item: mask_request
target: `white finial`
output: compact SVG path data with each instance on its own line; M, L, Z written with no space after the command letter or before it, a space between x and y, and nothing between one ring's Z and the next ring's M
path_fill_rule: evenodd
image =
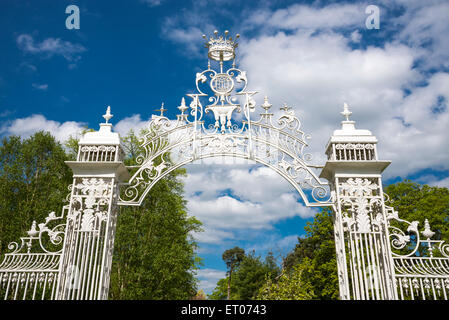
M33 221L32 224L31 228L27 233L30 237L34 237L38 235L39 233L36 228L36 221Z
M428 219L425 219L424 226L425 230L421 232L423 236L427 238L428 239L432 237L435 233L436 232L431 231L430 226Z
M168 110L164 108L164 102L162 102L160 109L154 110L160 112L160 116L162 117L164 116L164 112Z
M103 115L103 117L106 121L107 124L108 122L113 116L110 112L110 106L108 106L106 112L107 113Z
M179 105L178 108L181 112L182 116L184 113L188 108L185 103L185 99L183 96L182 98L180 107Z
M349 117L352 113L349 109L348 105L346 104L348 103L344 103L344 108L343 112L340 113L345 117L346 117L346 121L350 121L349 118Z
M268 102L268 98L266 95L264 98L264 102L261 106L265 111L265 113L268 113L269 109L273 106Z

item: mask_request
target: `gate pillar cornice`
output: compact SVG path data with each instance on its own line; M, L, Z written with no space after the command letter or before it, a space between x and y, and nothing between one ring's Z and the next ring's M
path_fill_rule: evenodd
M114 178L122 182L129 180L130 176L123 162L123 149L121 145L120 137L118 133L112 131L112 123L100 123L100 131L88 132L79 140L79 148L76 161L64 161L72 169L74 177L90 176L109 177Z
M100 124L100 131L88 132L80 139L77 157L76 161L66 161L66 164L73 170L73 181L66 227L64 245L60 265L58 284L57 299L107 299L108 293L117 215L118 183L128 180L130 176L123 162L124 155L119 134L112 131L112 124L107 123L112 117L109 106L105 115L106 122Z
M347 119L341 122L342 128L334 131L326 146L326 154L328 159L324 167L321 172L320 177L332 181L333 177L341 175L359 174L380 175L383 171L392 161L386 160L378 160L377 151L377 139L369 130L355 129L355 122L348 119L349 115L352 114L349 110L347 104L344 105L345 111L341 113L347 115Z
M369 130L355 129L355 121L348 120L351 113L345 102L342 114L346 119L341 122L342 128L334 131L326 147L327 161L319 176L328 180L335 195L334 218L334 234L336 246L340 299L396 299L396 294L394 283L394 275L382 187L382 173L392 161L378 160L377 147L377 139Z

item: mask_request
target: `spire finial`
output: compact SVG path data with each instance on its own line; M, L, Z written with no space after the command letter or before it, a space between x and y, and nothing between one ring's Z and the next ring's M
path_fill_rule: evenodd
M108 106L106 112L107 113L103 115L103 117L106 121L107 124L108 122L113 116L110 112L110 106Z
M269 109L273 106L269 103L268 98L266 95L264 98L264 102L261 106L265 111L266 115L267 114L269 110Z
M164 112L168 110L164 108L164 102L162 102L160 109L155 110L155 111L160 112L160 116L162 117L164 116Z
M182 115L184 115L184 113L188 108L185 103L185 99L183 96L182 98L180 107L179 105L178 108L181 112Z
M349 109L348 105L345 101L344 105L344 109L343 112L340 113L346 118L346 121L350 121L349 118L349 117L352 113Z
M424 226L425 230L421 232L423 236L429 239L430 238L436 233L432 231L431 232L430 225L428 219L425 219L424 224Z

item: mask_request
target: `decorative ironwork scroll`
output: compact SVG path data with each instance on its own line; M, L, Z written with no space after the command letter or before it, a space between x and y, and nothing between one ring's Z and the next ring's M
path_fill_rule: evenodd
M145 153L138 157L136 166L131 167L135 172L129 181L123 185L118 205L140 205L146 195L154 184L173 170L193 161L210 157L221 157L225 156L252 160L271 168L287 180L299 192L307 206L330 206L332 201L328 183L318 177L320 166L311 164L312 155L305 151L311 136L302 131L300 121L291 108L284 104L277 116L270 112L271 106L266 96L262 107L263 111L257 120L250 118L257 108L254 96L257 92L247 90L247 73L237 68L234 63L225 71L223 62L235 58L234 48L238 45L230 38L216 37L205 43L209 50L209 57L217 62L218 70L212 70L210 60L207 69L196 74L196 93L186 95L190 100L189 106L183 97L176 120L170 120L162 114L166 109L161 108L161 116L153 116L148 126L148 132L144 135L141 145Z
M61 275L58 288L58 298L71 300L88 299L106 299L109 286L109 278L112 255L113 241L115 237L115 227L117 210L112 198L117 196L116 183L113 178L80 177L74 179L71 201L71 206L67 218L67 225L64 258L61 262Z
M177 119L171 120L164 115L165 109L162 104L159 115L154 115L141 141L142 153L137 158L137 165L125 167L119 134L111 131L112 126L108 121L113 117L108 107L99 131L86 133L81 140L76 161L66 161L74 173L69 203L59 217L52 211L42 224L33 223L26 237L22 237L20 244L12 242L0 265L0 294L6 299L107 299L115 235L118 205L140 205L153 185L177 168L194 161L211 157L229 157L247 159L271 168L290 183L299 192L306 206L330 206L334 211L334 226L340 295L341 299L447 299L449 287L449 246L442 241L432 239L434 234L428 221L424 220L424 230L419 233L417 221L410 222L400 219L394 209L385 205L381 174L390 162L377 159L376 138L367 130L357 130L347 105L344 105L342 129L334 131L326 150L328 160L324 166L311 164L312 156L307 151L310 135L302 131L300 119L289 106L285 105L273 114L267 96L261 106L261 112L256 120L253 115L256 111L255 92L247 89L247 74L235 66L235 50L237 43L225 33L224 37L215 32L214 37L206 39L209 61L207 69L196 74L196 92L182 98ZM226 69L225 61L233 64Z
M112 125L108 122L112 117L109 106L104 117L106 122L100 124L100 131L86 133L79 143L79 149L77 161L67 161L74 174L74 179L68 212L64 246L61 258L56 299L67 299L71 300L88 299L107 299L108 294L117 216L118 182L130 178L123 162L123 152L120 142L119 135L111 131Z
M395 283L398 293L398 298L402 300L428 299L439 300L441 299L448 300L449 292L449 245L441 240L436 240L432 239L435 234L430 227L429 221L425 218L423 231L419 231L419 221L414 221L410 222L399 218L398 212L391 207L387 206L387 216L395 273Z
M3 260L0 264L0 297L7 299L19 300L51 299L55 299L57 281L59 273L60 261L61 254L63 247L63 243L65 228L65 219L68 206L64 206L61 215L57 216L54 212L50 212L43 223L38 224L34 220L26 237L21 237L20 244L16 242L9 243L8 249L12 251L5 253Z
M387 224L384 209L383 196L381 190L381 178L365 178L361 177L351 178L337 178L336 183L338 195L340 222L342 226L341 235L344 239L344 246L348 256L349 282L346 289L348 295L357 300L375 300L394 299L393 277L387 231L386 228ZM341 252L339 258L343 258Z

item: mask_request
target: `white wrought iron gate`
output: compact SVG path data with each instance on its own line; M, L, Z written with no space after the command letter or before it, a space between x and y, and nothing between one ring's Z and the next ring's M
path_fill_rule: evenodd
M235 66L235 50L238 44L226 33L220 37L217 32L206 41L209 61L207 69L196 74L196 93L186 95L190 100L189 106L182 97L176 121L163 116L165 111L163 104L158 115L154 115L142 140L143 153L137 159L137 165L125 167L119 134L112 132L110 108L108 107L99 131L86 133L80 141L77 160L68 162L74 173L73 183L70 187L69 202L60 216L50 213L45 222L37 225L35 221L19 245L13 242L0 265L0 294L6 299L108 299L108 293L118 205L140 205L152 186L173 170L188 163L210 157L228 157L248 159L271 168L290 183L298 192L307 206L330 207L334 210L334 226L340 295L340 299L446 299L449 288L449 247L441 241L431 240L433 234L427 222L422 233L424 240L420 239L417 223L401 220L394 209L385 205L385 196L382 189L382 172L391 162L378 159L377 140L368 130L356 129L354 121L348 120L351 113L345 103L341 129L334 131L326 148L327 162L323 165L313 164L311 154L307 153L309 135L302 131L300 120L287 104L274 112L266 96L257 121L251 115L256 112L255 91L247 91L247 74ZM212 114L212 123L208 125L208 113Z

